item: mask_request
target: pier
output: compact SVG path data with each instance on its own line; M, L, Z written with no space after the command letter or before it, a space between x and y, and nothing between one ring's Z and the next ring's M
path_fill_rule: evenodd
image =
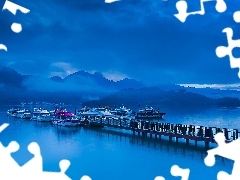
M199 142L205 143L205 148L209 150L209 143L216 143L213 136L219 132L223 132L225 136L227 143L232 141L238 139L240 133L238 129L232 129L212 127L189 125L180 124L164 123L149 121L137 121L133 120L129 123L125 120L120 119L116 120L112 119L100 119L102 118L97 119L91 118L93 119L88 119L90 122L90 126L105 127L109 127L121 129L128 130L132 131L133 135L136 135L144 137L157 138L161 139L163 136L168 138L169 142L173 142L178 143L180 139L184 140L187 147L189 145L190 141L194 141L195 147L197 147Z
M193 145L197 147L204 145L206 149L210 149L209 148L210 143L217 145L214 139L214 135L221 131L224 135L227 143L235 140L239 138L239 133L240 133L238 129L233 129L214 127L208 127L196 125L186 124L179 124L167 123L163 121L159 120L146 120L136 119L130 116L118 116L114 117L108 116L102 116L100 117L95 114L91 116L87 115L75 116L75 115L64 110L59 116L63 116L63 119L59 118L60 119L40 119L43 121L50 122L57 126L69 126L102 127L106 127L114 129L124 130L132 135L142 137L146 137L158 139L163 139L169 141L170 143L183 144L186 146ZM9 110L7 115L10 117L24 119L24 118L11 113L12 111ZM36 122L40 121L39 119L27 118ZM71 117L75 119L66 120L66 117ZM67 113L71 114L67 116L66 116L66 112Z

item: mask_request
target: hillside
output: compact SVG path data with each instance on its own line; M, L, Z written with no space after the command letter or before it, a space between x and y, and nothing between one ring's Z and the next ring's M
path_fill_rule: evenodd
M87 101L83 103L83 106L90 106L90 107L99 105L104 106L119 106L123 105L131 107L138 105L143 106L147 105L152 106L170 106L168 105L175 106L183 106L187 107L192 106L199 106L197 107L206 106L216 106L233 107L240 106L240 99L236 98L227 97L215 99L198 94L197 93L187 92L184 90L168 90L166 91L159 88L142 88L140 89L125 89L104 98L97 100Z

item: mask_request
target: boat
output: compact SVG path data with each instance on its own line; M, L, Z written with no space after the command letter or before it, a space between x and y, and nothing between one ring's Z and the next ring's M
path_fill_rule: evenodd
M81 125L80 124L80 122L78 118L74 116L70 116L68 117L67 117L61 121L60 121L59 125L63 126L67 126L72 127Z
M100 113L103 118L105 118L103 117L108 118L114 117L116 116L112 113L111 112L109 109L105 108L96 108L95 111L99 112L99 115Z
M156 111L151 107L147 107L145 109L141 109L136 113L135 118L136 119L163 119L163 118L166 113L164 112Z
M87 118L81 118L79 122L79 125L82 126L89 126L90 122Z
M108 111L103 111L105 112L102 112L104 118L109 119L119 119L119 116L117 116Z
M16 117L17 113L17 111L21 110L18 108L12 108L7 111L7 116Z
M88 111L81 112L80 115L82 117L91 117L102 118L104 116L102 112L100 111L98 110L100 109L95 108L91 108L93 109L89 109Z
M127 108L124 106L122 106L122 107L114 109L113 111L109 111L113 114L119 116L130 116L132 114L132 110L128 108Z
M60 110L56 110L53 117L52 116L51 122L53 125L68 126L79 126L80 124L79 119L72 113L65 110L67 109L58 109Z
M16 116L15 117L23 119L31 119L32 116L30 111L25 109L21 110L20 110L16 112Z
M113 118L117 116L108 109L110 108L98 107L97 108L93 108L89 109L88 107L87 111L83 111L80 113L77 114L81 116L79 117L87 117L92 118L90 117L97 118Z
M81 113L89 111L91 108L85 106L85 107L82 108L78 110L76 110L76 114L77 116L81 116Z
M92 109L88 110L90 111L83 112L82 111L81 116L90 117L101 117L102 115L98 110L97 112L94 108Z
M128 120L126 121L131 120L135 118L135 115L132 110L124 106L122 106L122 107L114 109L115 110L110 111L114 116L113 118L115 119Z
M32 118L30 120L36 121L40 111L41 111L41 108L34 108L33 112L32 113Z
M35 121L44 122L50 122L51 120L51 115L49 111L44 109L38 108L34 108L34 111L33 111L31 120Z

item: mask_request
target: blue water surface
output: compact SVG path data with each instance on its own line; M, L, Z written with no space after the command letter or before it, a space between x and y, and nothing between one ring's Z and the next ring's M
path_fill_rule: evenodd
M57 127L53 126L49 123L34 122L27 120L14 119L6 116L6 110L12 107L4 106L0 106L0 120L1 124L5 122L11 124L0 135L0 139L5 147L13 140L17 141L21 147L19 151L12 154L13 158L18 162L20 166L24 164L32 158L32 155L28 152L27 147L33 141L38 143L41 149L44 171L60 171L59 166L59 161L66 159L70 160L71 164L66 173L69 177L75 180L79 180L84 175L88 175L94 180L131 180L153 180L157 176L164 176L166 180L180 180L182 177L173 177L170 173L171 166L176 164L183 168L190 168L190 180L216 180L218 171L223 170L230 173L232 168L233 162L219 157L213 167L206 167L203 160L206 156L206 150L199 148L195 150L193 146L187 147L175 144L177 143L168 144L167 138L161 140L157 139L144 138L132 135L131 131L111 129L110 128L98 129L78 127L77 128ZM232 128L238 128L240 124L239 120L240 114L240 110L236 108L190 109L186 109L167 107L162 107L167 113L163 122L179 123L196 125L213 126ZM68 107L73 111L74 107Z

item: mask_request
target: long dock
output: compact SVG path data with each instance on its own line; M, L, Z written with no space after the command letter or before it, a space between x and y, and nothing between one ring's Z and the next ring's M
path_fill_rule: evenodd
M198 142L204 142L207 149L209 148L209 143L216 143L213 136L219 132L223 132L225 136L227 143L232 141L238 139L240 133L238 129L230 129L224 128L210 127L190 125L177 124L165 123L146 121L137 121L133 120L128 124L126 120L102 119L101 118L97 119L91 118L93 119L87 119L90 121L90 125L93 126L105 127L109 127L128 130L132 131L134 135L142 136L145 137L150 136L151 139L154 136L161 139L162 136L168 137L169 143L174 141L178 144L179 139L184 139L187 146L188 146L190 140L194 141L197 148Z

